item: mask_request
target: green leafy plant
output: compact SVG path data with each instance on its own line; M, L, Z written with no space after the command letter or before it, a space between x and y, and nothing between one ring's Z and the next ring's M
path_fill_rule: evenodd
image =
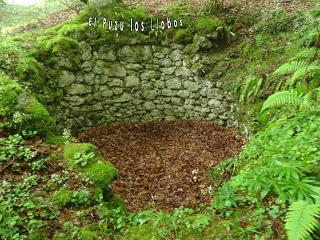
M74 159L76 164L80 164L81 166L85 166L87 165L89 160L95 157L95 153L93 152L85 152L83 153L75 153L74 155Z
M290 207L286 217L285 227L287 231L289 240L301 240L310 238L315 229L317 229L319 225L320 210L320 206L319 202L315 203L311 203L300 200L302 201L293 202Z

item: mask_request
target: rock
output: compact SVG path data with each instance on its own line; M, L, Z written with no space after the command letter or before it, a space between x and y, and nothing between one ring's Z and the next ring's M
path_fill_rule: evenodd
M127 76L125 79L125 86L128 87L138 87L140 84L140 79L138 77L134 76Z
M81 84L73 84L69 87L68 92L71 95L83 95L87 93L90 93L92 90L93 89L89 86Z
M143 69L143 66L140 64L128 63L130 64L126 64L125 67L126 69L131 70L135 70L135 71Z
M152 58L153 54L152 49L150 46L125 46L120 49L119 49L117 54L120 61L122 61L130 63L145 62Z
M182 105L183 102L181 98L173 97L171 99L172 104L177 105Z
M104 47L100 47L97 54L98 54L98 58L102 60L104 60L110 62L115 62L117 59L115 51L107 47L102 46Z
M191 81L185 81L183 84L185 88L191 92L195 92L199 90L200 86L196 83Z
M83 71L90 72L95 64L94 61L86 61L81 64L81 68Z
M69 58L65 57L57 57L54 59L56 63L56 67L59 69L70 70L74 70L74 67L71 60Z
M174 96L173 91L169 89L162 89L161 94L164 96L170 96L168 97Z
M161 68L163 69L159 70L165 74L170 75L174 73L176 69L176 67L168 67L166 68Z
M91 45L84 41L81 41L79 44L79 46L82 52L81 59L81 60L86 61L90 60L92 57L92 50Z
M117 87L113 89L113 93L117 95L122 94L123 93L123 89L119 87Z
M143 80L150 80L154 78L159 78L160 76L159 72L157 72L153 70L147 70L143 72L140 77L142 81Z
M132 99L131 95L128 94L128 93L124 93L118 98L114 99L115 104L116 103L119 102L117 103L124 102L128 102Z
M146 98L148 100L152 100L156 99L156 98L158 95L158 91L154 90L147 90L143 91L143 93L144 98Z
M183 59L183 56L182 51L177 49L177 50L172 51L169 56L170 59L174 61L178 61Z
M123 80L116 78L109 80L108 85L112 87L114 86L118 87L122 87L123 85Z
M206 50L210 49L213 45L211 41L207 38L198 34L195 34L194 39L193 37L193 42L197 49L202 49Z
M185 99L189 97L190 93L188 90L179 90L177 93L178 96Z
M58 81L58 86L61 87L65 87L70 85L75 82L75 76L72 72L63 70L61 72L60 78L59 76L57 83Z
M159 59L163 59L165 57L164 53L159 52L155 52L157 53L154 53L154 57Z
M111 97L113 96L113 92L112 89L107 86L100 86L100 90L99 90L103 98L106 97Z
M157 80L159 81L155 81L154 86L157 88L161 88L159 89L164 88L165 84L165 82L161 80Z
M170 89L180 89L182 85L181 82L182 81L177 78L173 78L166 81L166 86Z
M185 67L180 67L179 69L178 67L175 73L176 76L184 76L188 77L193 75L190 69L189 69Z
M84 104L85 102L85 98L83 98L79 96L78 96L74 95L76 96L71 96L65 99L68 101L73 102L71 103L69 104L73 106L78 106Z
M143 105L144 109L149 110L153 110L155 108L155 104L154 103L149 101L150 102L145 102Z
M126 75L126 71L124 67L120 64L111 63L107 63L104 70L105 70L105 74L110 77L125 77Z
M172 66L173 62L168 58L165 59L159 62L160 66L167 67L168 67Z

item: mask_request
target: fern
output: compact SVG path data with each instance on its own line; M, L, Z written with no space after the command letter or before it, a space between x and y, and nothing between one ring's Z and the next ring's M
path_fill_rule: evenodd
M313 77L315 74L320 72L320 66L318 65L310 65L308 66L302 67L296 71L294 73L290 80L288 85L290 86L294 86L297 81L307 76L308 77Z
M277 92L270 96L268 98L264 103L262 107L261 112L265 111L266 109L291 105L299 107L304 103L304 100L302 96L298 94L299 93L295 90L292 90L288 91L283 91Z
M287 213L285 227L287 231L288 237L289 240L300 240L305 239L310 236L310 235L316 228L319 223L318 219L320 216L320 204L311 204L305 201L297 201L292 204L289 208L289 212Z
M313 47L311 48L306 48L297 54L296 55L293 59L294 60L304 58L312 58L316 57L317 53L317 48Z
M282 76L283 75L291 74L295 72L299 69L307 66L307 63L305 61L299 60L301 61L294 61L287 63L284 64L277 69L273 74L274 75Z
M258 77L254 76L248 76L245 81L244 86L241 90L239 101L240 103L251 102L253 103L262 87L263 83L263 78Z

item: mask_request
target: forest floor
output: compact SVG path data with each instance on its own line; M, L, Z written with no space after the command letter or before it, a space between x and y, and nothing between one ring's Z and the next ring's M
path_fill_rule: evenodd
M195 208L201 203L210 203L208 189L212 183L208 170L227 157L235 156L239 154L246 140L234 130L225 128L209 122L185 120L161 121L120 123L103 126L87 130L79 135L79 141L89 142L97 146L103 154L105 158L112 162L119 171L119 178L112 185L113 192L121 196L126 202L129 211L135 211L152 207L164 210L171 210L176 207L182 206Z

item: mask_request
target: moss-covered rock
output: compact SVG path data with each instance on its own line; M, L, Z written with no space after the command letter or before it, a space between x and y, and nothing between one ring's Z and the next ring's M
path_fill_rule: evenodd
M109 185L117 176L117 172L113 165L110 163L106 161L104 162L100 161L89 165L85 167L84 172L94 183L101 187L104 187Z
M23 91L22 88L17 82L12 80L7 76L4 73L0 72L0 116L6 116L13 111L15 104L17 103L18 97Z
M45 232L44 229L37 229L39 230L35 230L29 233L29 240L41 240L46 239L48 238L46 230Z
M91 144L85 143L73 143L65 145L64 150L64 158L68 165L74 167L85 174L89 179L95 183L95 184L103 189L107 187L117 176L117 171L112 164L104 159L101 154L95 146ZM78 164L76 156L80 156L84 154L88 154L90 153L94 153L93 157L88 158L86 163L82 165Z
M65 141L65 138L62 136L50 135L46 137L45 140L46 143L56 145L64 145Z
M99 240L99 236L95 231L91 230L87 227L85 227L80 229L79 234L80 239L85 240Z
M34 97L26 93L26 92L19 83L11 79L7 76L0 72L0 116L5 117L9 119L13 118L14 113L18 113L21 118L18 123L14 118L20 130L36 130L40 134L46 134L49 132L54 131L55 123L46 108Z
M52 197L52 201L60 207L64 207L69 204L72 200L72 191L64 187L54 193Z
M20 80L31 81L36 84L44 84L45 79L43 66L37 60L32 57L24 57L18 65L16 69L16 71L17 75Z
M223 22L217 17L213 16L205 16L197 19L195 26L196 30L203 33L207 33L212 32L218 29L218 28L223 26Z
M92 152L94 153L96 157L101 157L101 155L99 151L96 146L93 145L88 143L71 143L64 146L64 158L67 163L72 166L76 166L75 159L74 157L76 153L82 154ZM94 161L93 159L91 163L95 162Z
M20 102L18 103L17 108L19 110L25 114L26 114L25 120L24 123L24 129L36 130L40 133L46 133L50 132L54 130L54 122L46 108L33 97L28 97L27 96L26 101Z
M173 38L173 41L179 43L184 43L191 42L193 37L192 37L193 35L191 30L187 29L178 29L175 34Z

